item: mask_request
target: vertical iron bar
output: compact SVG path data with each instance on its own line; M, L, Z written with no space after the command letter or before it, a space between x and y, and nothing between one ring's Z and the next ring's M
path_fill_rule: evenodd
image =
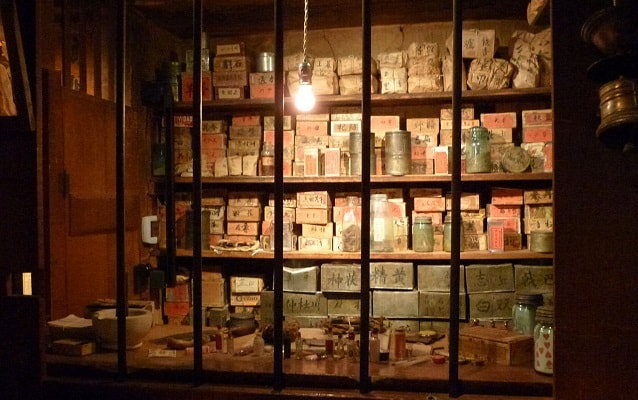
M125 260L125 156L125 77L126 55L126 0L118 0L117 32L116 77L116 199L116 236L117 268L116 272L117 290L116 308L117 316L118 366L118 379L125 380L127 373L126 346L127 289L127 280Z
M369 0L362 0L362 97L361 101L362 117L362 145L361 204L361 294L360 299L361 305L360 316L361 320L360 331L360 391L365 394L370 391L371 383L369 373L369 327L370 305L370 224L370 176L372 172L370 167L371 151L370 135L371 89L371 9Z
M201 199L202 195L201 166L201 132L202 110L202 20L202 0L193 0L193 21L193 77L194 85L192 110L193 114L192 141L193 171L193 183L191 205L193 217L192 225L193 261L191 277L192 285L192 303L194 351L194 362L193 381L194 385L200 385L202 381L203 358L202 349L203 340L202 331L202 289L201 285L202 269L202 216Z
M451 255L450 288L449 356L449 393L451 397L458 397L461 393L458 373L459 327L459 300L460 264L460 226L461 222L460 205L460 196L462 191L461 174L461 100L462 26L462 0L453 0L453 80L452 101L453 117L452 160L452 180L451 184L452 198Z
M275 32L275 100L275 156L274 197L275 201L274 224L274 247L273 280L274 302L274 378L273 385L275 391L281 391L284 386L283 361L283 243L283 203L284 193L283 170L283 126L284 104L284 68L283 64L284 48L284 21L283 6L284 0L274 0L275 18L274 22Z

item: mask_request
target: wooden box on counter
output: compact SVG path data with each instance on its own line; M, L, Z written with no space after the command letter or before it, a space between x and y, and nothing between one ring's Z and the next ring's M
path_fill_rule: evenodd
M471 359L480 359L489 364L510 365L520 365L530 363L530 366L534 358L533 350L533 337L528 335L522 335L503 328L497 328L478 326L473 326L461 330L459 334L459 354L464 357Z

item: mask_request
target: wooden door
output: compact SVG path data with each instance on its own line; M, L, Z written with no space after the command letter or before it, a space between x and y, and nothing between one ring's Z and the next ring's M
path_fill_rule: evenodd
M50 283L50 318L55 319L72 313L82 317L86 305L98 299L116 297L116 188L115 161L116 111L114 103L64 87L60 84L59 73L50 73L51 77L47 80L45 125L49 162L48 176L50 184L48 192ZM126 167L126 265L128 269L140 262L140 206L145 197L144 170L137 167L145 163L144 146L138 143L138 131L135 117L127 111Z

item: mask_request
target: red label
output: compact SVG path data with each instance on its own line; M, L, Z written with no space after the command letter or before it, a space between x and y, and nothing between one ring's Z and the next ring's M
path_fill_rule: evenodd
M549 142L553 141L553 125L538 125L540 126L535 126L523 128L523 142Z

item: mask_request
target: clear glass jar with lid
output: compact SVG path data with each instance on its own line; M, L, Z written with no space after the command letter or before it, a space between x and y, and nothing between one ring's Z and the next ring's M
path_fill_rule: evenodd
M428 216L416 215L412 228L412 249L416 252L432 252L434 245L434 233L432 223L432 218Z
M491 153L491 148L489 138L489 131L484 127L479 126L470 128L470 140L466 145L465 151L466 155L466 173L490 173L492 168Z
M342 221L341 240L341 250L345 252L356 252L361 250L361 229L359 221L360 220L359 199L355 196L347 196L347 204L345 208Z
M543 301L543 297L541 293L521 292L516 293L516 303L512 308L512 328L515 332L527 335L533 335L536 321L536 311L538 306L542 305Z
M394 222L390 210L386 194L371 194L370 199L370 251L375 252L392 252L394 241Z
M554 342L553 315L553 307L545 306L537 307L536 316L536 325L534 329L534 367L537 372L544 374L553 375L554 354L553 347Z

